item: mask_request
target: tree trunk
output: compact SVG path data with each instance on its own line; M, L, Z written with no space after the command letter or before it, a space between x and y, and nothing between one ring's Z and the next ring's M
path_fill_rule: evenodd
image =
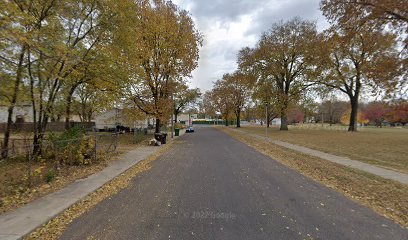
M240 125L240 117L241 111L239 108L236 113L236 118L237 124L236 122L236 127L238 128L242 127Z
M228 119L225 119L225 126L229 126L229 124Z
M66 102L65 117L65 130L69 130L71 126L70 125L71 106L72 102L72 95L73 93L72 88L71 90L68 94L66 98Z
M286 114L285 116L282 116L281 119L281 123L280 130L287 131L288 129L287 118Z
M268 112L266 121L267 127L268 128L270 128L270 116Z
M280 130L287 131L288 129L287 116L286 107L285 107L281 109L281 123Z
M348 131L353 132L357 131L357 125L358 107L358 97L356 96L352 97L350 97L351 109L351 111L349 125Z
M176 111L174 115L175 119L174 117L174 122L177 123L178 119L178 114Z
M13 111L14 113L14 108L16 104L21 82L22 76L24 57L26 49L26 46L24 45L21 50L21 52L19 58L19 62L17 67L16 76L16 80L14 86L14 90L12 98L11 104L8 109L8 112L7 123L4 135L4 140L3 142L1 154L2 158L7 158L8 156L8 148L11 130L13 121L12 122Z
M156 118L155 134L156 133L160 133L160 119Z

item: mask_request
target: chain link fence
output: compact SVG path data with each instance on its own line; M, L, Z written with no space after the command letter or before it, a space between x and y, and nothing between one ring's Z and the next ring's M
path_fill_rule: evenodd
M99 163L109 157L117 151L120 133L101 133L91 132L78 138L66 139L53 141L49 139L44 140L41 144L36 145L32 144L32 139L28 138L15 138L10 140L9 148L5 149L0 149L2 151L7 151L8 158L0 159L0 179L3 183L0 187L0 196L19 188L24 187L31 187L41 183L52 181L56 176L67 174L73 167L77 167Z
M8 149L2 149L4 139L0 138L0 153L6 151L7 158L2 158L0 154L0 192L0 207L4 198L8 196L17 196L30 192L33 187L42 186L46 183L54 181L69 181L86 176L98 169L102 169L111 158L118 153L136 144L143 144L144 139L148 145L148 139L153 137L154 126L128 128L124 128L116 126L110 131L85 128L79 126L66 131L47 132L40 144L34 145L32 132L26 131L14 131L9 141Z

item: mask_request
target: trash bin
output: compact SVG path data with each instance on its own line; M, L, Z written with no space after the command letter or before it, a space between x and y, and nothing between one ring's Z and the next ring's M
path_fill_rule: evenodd
M157 141L162 142L162 137L163 139L162 134L163 133L156 133L155 132L154 137Z
M175 128L174 130L175 132L175 136L179 136L180 130L179 128Z
M162 144L166 144L166 141L167 133L162 133L161 136L161 142Z

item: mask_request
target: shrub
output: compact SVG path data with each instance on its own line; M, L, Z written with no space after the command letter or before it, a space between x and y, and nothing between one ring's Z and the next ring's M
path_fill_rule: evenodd
M48 183L52 182L55 179L56 175L55 171L53 169L49 169L45 175L45 181Z
M66 146L63 147L63 151L61 151L60 162L71 165L86 165L91 164L92 154L94 147L94 142L92 138L87 136L84 136L79 139L76 139L72 141L68 141L66 145Z
M94 140L90 137L85 135L85 131L82 127L76 126L64 132L64 133L59 136L52 136L56 150L58 159L60 163L71 165L87 165L91 163L92 154L94 147Z

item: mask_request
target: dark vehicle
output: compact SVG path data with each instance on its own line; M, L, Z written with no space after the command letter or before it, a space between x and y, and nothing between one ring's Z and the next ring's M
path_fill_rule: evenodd
M194 128L192 126L188 126L186 129L186 133L193 133L194 132Z

